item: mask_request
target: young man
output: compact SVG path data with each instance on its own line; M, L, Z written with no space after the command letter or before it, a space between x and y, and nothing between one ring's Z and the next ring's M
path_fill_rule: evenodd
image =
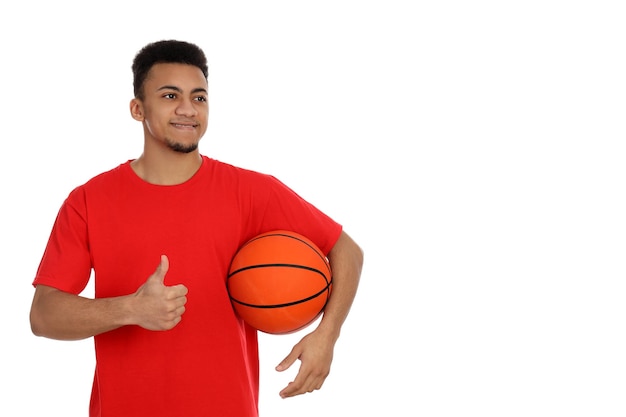
M231 259L243 242L263 232L279 229L291 230L312 239L328 256L333 272L333 291L318 326L299 341L276 369L282 372L300 359L300 368L294 380L279 393L285 398L319 389L329 372L335 344L356 292L363 261L362 251L341 226L273 177L220 162L199 153L198 144L206 130L208 119L207 85L208 69L205 54L196 45L178 41L160 41L145 46L133 59L134 96L130 104L131 116L144 126L144 150L140 156L94 178L73 190L61 206L33 283L35 290L30 317L33 334L56 339L71 340L95 337L96 366L89 415L102 417L221 416L245 417L258 415L259 366L256 331L235 316L224 284ZM95 297L91 299L79 296L94 271Z

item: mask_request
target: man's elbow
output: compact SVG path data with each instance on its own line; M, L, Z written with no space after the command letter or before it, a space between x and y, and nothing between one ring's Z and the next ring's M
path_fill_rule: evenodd
M30 312L30 325L32 333L36 336L44 336L45 332L43 323L41 317L36 307L32 305Z
M46 293L47 293L53 290L51 288L47 287L38 286L35 291L32 302L29 316L31 331L36 336L47 336L46 327L46 315L43 309Z

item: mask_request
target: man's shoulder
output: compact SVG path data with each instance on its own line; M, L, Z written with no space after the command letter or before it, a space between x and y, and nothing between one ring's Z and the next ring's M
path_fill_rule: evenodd
M105 189L109 189L119 184L125 178L125 170L130 168L130 161L119 164L119 165L106 171L101 172L93 176L73 189L68 197L71 199L83 196L87 193L99 192Z
M272 176L265 173L230 163L219 160L211 157L203 156L205 160L208 169L212 171L214 174L225 175L229 175L241 177L246 177L256 179L268 178Z
M104 185L112 181L114 181L122 177L127 174L126 170L130 170L130 160L129 160L114 167L108 170L95 175L82 185L85 187L98 186Z

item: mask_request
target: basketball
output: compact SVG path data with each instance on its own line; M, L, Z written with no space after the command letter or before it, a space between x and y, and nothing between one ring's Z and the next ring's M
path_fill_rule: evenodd
M285 230L278 230L261 234L251 239L240 248L233 258L227 279L227 289L234 309L241 319L256 329L269 334L287 334L303 329L319 317L324 310L332 289L332 275L329 263L326 257L314 243L304 236Z

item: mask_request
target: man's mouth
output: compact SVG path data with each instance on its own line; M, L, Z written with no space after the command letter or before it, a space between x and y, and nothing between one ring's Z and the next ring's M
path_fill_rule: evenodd
M171 123L174 127L186 129L193 128L197 127L197 124L193 123Z

